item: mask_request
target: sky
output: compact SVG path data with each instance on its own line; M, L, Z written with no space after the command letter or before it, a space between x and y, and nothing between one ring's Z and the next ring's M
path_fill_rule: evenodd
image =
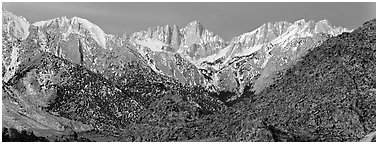
M52 2L54 3L38 2L26 3L18 2L14 3L10 2L3 2L3 9L10 11L16 15L25 17L30 23L64 16L71 17L75 16L87 19L98 26L103 29L105 33L118 35L121 36L125 33L130 34L134 32L145 30L151 27L170 25L171 26L175 24L181 28L185 26L192 21L197 20L207 29L213 32L226 40L230 40L231 38L253 30L268 22L286 21L291 22L302 19L319 21L320 20L327 19L332 25L345 27L350 29L354 29L360 26L366 21L376 18L376 3L356 3L358 2L336 3L323 2L321 3L309 3L287 2L283 3L273 2L266 3L260 2L242 2L238 3L224 2L211 2L203 3L199 2L185 3L181 2L175 3L171 2L151 3L109 2L100 2L62 3Z

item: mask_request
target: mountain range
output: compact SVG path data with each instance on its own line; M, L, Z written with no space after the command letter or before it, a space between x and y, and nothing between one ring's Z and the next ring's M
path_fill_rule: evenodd
M375 129L375 19L354 30L333 26L327 20L315 21L298 20L292 23L284 21L264 24L256 29L226 41L201 25L199 21L194 21L182 28L176 25L151 28L122 37L106 33L98 26L85 19L61 17L31 24L24 18L3 10L2 68L3 108L3 135L11 140L26 135L40 141L214 141L357 141ZM333 116L334 120L323 120L320 115ZM323 108L327 104L331 107ZM22 134L16 133L26 131Z

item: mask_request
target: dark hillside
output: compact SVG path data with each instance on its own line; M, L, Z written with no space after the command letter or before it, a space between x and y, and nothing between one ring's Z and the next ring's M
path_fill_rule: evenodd
M303 60L293 67L286 71L286 74L282 76L260 94L237 105L238 109L244 109L247 114L266 118L266 123L278 130L286 132L285 136L289 136L291 141L357 141L373 131L375 131L375 111L376 107L375 98L376 76L375 51L376 36L375 29L376 23L375 19L364 23L365 24L351 33L344 33L336 37L330 38L303 58ZM282 136L278 136L274 139L280 141Z

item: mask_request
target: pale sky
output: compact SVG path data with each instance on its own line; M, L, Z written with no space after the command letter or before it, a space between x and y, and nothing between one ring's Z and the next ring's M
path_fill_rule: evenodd
M76 16L87 19L93 23L101 27L106 33L119 35L120 36L124 33L130 34L138 31L145 30L149 27L163 26L176 24L181 28L186 26L190 22L198 19L203 26L226 40L230 40L231 38L253 30L265 23L285 20L289 22L293 22L300 19L320 21L319 20L327 19L332 25L345 27L350 29L354 29L362 25L362 23L375 18L376 4L371 2L369 3L327 3L300 3L296 2L276 3L250 2L239 3L223 2L199 3L201 2L185 3L181 2L177 3L170 2L158 3L141 3L119 2L98 2L90 3L86 2L80 3L44 3L40 2L28 3L19 3L3 2L3 8L19 16L24 16L30 23L64 16L71 17Z

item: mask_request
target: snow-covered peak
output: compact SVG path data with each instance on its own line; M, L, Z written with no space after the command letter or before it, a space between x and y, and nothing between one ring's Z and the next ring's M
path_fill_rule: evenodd
M285 32L287 29L287 28L292 24L285 21L279 21L281 22L272 23L270 22L262 24L262 25L254 30L243 34L239 36L232 39L231 41L241 43L247 42L254 41L253 44L254 45L265 43L271 41L273 38L278 36Z
M195 20L191 22L186 26L188 27L192 27L197 26L202 27L201 23L197 20Z
M226 46L226 42L222 38L206 29L201 25L199 21L194 21L190 23L185 27L180 29L178 26L174 25L171 27L167 25L162 27L158 26L153 28L148 28L147 31L142 31L131 34L130 39L135 41L136 40L141 40L148 41L148 39L153 39L158 40L170 46L167 50L170 52L176 52L180 54L187 55L189 59L197 59L211 55L215 53L220 49Z
M48 27L53 24L57 25L59 27L68 27L62 31L62 35L64 36L68 36L69 34L74 33L82 35L84 34L83 31L88 31L90 35L97 43L99 45L102 47L106 47L106 35L107 35L100 27L85 19L77 17L71 17L73 18L69 19L66 17L59 17L61 18L56 18L49 20L36 22L32 25L39 27Z
M69 23L70 20L66 17L64 17L66 16L52 19L49 20L36 22L32 24L33 26L40 27L46 27L54 23L55 23L59 26L62 26L68 23Z
M334 36L339 34L345 31L346 29L341 28L337 28L329 24L328 20L322 20L316 23L313 21L307 21L307 22L303 19L302 19L295 22L287 28L287 31L279 36L273 40L272 41L273 44L281 43L282 42L286 41L286 42L296 38L300 38L312 36L316 33L321 33L330 34ZM285 45L286 44L282 45L285 46Z
M285 48L287 44L296 39L300 38L311 37L318 33L322 33L334 35L337 35L347 30L345 28L337 27L332 27L327 20L322 20L316 23L313 20L307 21L303 18L292 23L286 22L288 21L283 21L272 23L271 22L263 24L259 27L249 32L243 34L237 37L233 38L228 46L223 48L221 53L214 54L207 58L203 58L200 60L211 62L216 60L215 58L219 59L223 57L226 60L222 63L226 63L234 57L243 56L249 55L259 50L265 46L263 45L274 45L277 47Z
M316 23L314 31L316 32L314 33L323 33L330 34L334 36L342 33L343 32L348 32L352 31L346 28L336 27L331 25L329 21L324 19L325 20L322 20Z
M329 21L326 19L322 19L324 20L321 20L317 23L321 23L325 24L330 25Z
M189 23L186 27L181 30L186 35L192 35L197 37L201 37L202 33L204 28L203 27L200 23L200 22L196 20L194 21Z
M234 48L229 49L233 51L235 51L230 53L236 56L248 55L258 50L262 47L262 45L270 42L281 35L287 31L288 27L293 24L283 21L279 21L281 22L271 23L271 22L263 24L261 26L254 30L250 32L245 33L239 36L232 39L230 43L234 43ZM303 23L302 21L297 21L298 24L300 22Z
M75 25L80 24L84 27L83 28L89 31L95 40L100 46L105 47L106 45L106 35L104 31L99 27L96 25L85 19L84 19L77 17L73 17L71 20L71 25Z
M30 24L25 18L21 16L17 16L10 12L5 10L3 10L3 31L4 33L4 30L9 30L8 33L11 31L12 31L13 35L22 39L26 39L27 38L29 34L29 30ZM4 23L4 19L8 19L6 23ZM13 23L15 24L12 24ZM6 27L8 28L5 28ZM13 28L10 28L11 27Z
M296 21L295 20L294 25L296 25L300 26L305 24L306 23L305 19L301 19Z

